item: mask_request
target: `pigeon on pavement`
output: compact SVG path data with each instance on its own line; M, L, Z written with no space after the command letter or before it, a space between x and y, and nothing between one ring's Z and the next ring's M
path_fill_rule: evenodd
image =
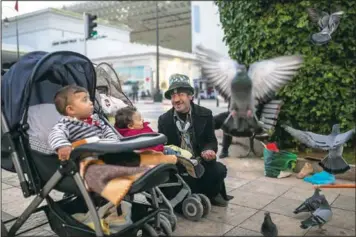
M332 214L331 208L329 204L326 199L323 199L321 204L319 208L314 211L310 217L303 221L301 223L300 227L303 229L305 229L316 226L319 226L319 229L322 230L322 226L324 225L332 219L333 212Z
M272 220L269 212L265 212L264 221L262 224L261 228L261 232L263 236L268 237L277 237L278 235L278 231L277 227L273 222Z
M294 214L297 214L303 212L312 212L319 208L321 204L325 198L325 196L321 194L321 190L318 188L316 189L315 190L313 196L310 197L305 200L300 206L295 209Z

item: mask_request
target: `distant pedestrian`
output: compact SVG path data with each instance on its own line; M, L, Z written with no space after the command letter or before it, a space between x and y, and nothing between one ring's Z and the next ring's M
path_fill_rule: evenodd
M139 89L138 82L134 82L132 86L132 100L133 100L132 102L138 101L138 91Z

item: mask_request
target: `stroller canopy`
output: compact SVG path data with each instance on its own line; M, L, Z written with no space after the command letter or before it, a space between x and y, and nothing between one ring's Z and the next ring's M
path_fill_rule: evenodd
M72 84L76 84L86 88L89 92L92 101L95 101L96 74L93 66L90 60L86 57L78 53L67 51L59 51L51 53L40 51L36 51L25 55L15 64L11 68L3 77L1 84L2 108L8 123L10 131L20 123L23 116L27 111L30 106L41 104L53 104L53 99L54 95L61 87Z

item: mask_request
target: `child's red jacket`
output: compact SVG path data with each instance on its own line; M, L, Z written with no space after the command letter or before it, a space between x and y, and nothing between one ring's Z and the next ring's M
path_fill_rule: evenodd
M154 131L148 126L149 122L144 122L143 124L143 128L141 129L120 128L119 128L115 126L115 129L124 137L134 136L139 134L150 133L154 133ZM152 147L141 149L141 151L146 150L152 150L162 152L164 151L164 147L163 144L162 144Z

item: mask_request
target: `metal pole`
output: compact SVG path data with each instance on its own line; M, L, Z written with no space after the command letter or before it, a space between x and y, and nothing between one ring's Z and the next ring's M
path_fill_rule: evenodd
M17 47L17 60L19 60L20 56L19 44L19 40L18 25L18 17L16 16L15 20L16 18L16 33Z
M83 12L84 29L84 56L87 56L87 37L88 37L86 32L87 28L87 27L86 23L87 25L86 16L86 12Z
M87 56L87 41L88 40L84 39L84 56Z
M158 94L159 88L159 10L158 1L156 1L156 88Z

